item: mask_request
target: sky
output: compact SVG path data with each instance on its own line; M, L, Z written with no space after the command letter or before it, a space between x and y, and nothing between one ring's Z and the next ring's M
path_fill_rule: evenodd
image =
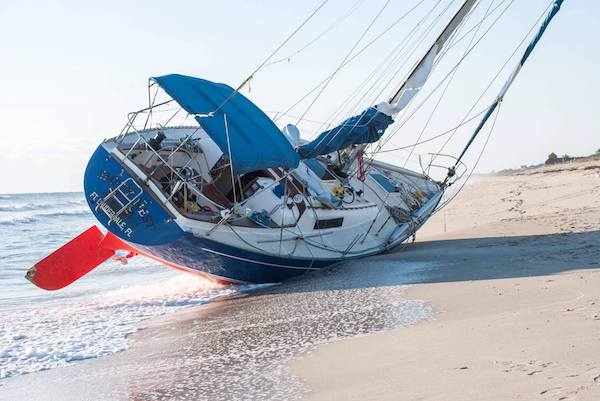
M147 78L170 73L181 73L238 86L323 0L289 1L264 0L196 1L125 1L107 0L100 2L62 1L0 1L0 114L1 120L0 193L81 191L86 162L102 139L118 134L130 112L147 106ZM600 2L593 0L566 0L559 14L504 101L495 128L476 171L483 172L543 162L550 152L573 155L591 154L600 147L600 92L598 39L600 35ZM274 58L294 57L262 69L242 92L266 111L284 111L338 66L387 0L330 0ZM549 0L516 0L460 67L421 138L427 138L456 125L548 4ZM426 0L411 14L337 74L307 113L306 119L326 122L337 108L407 34L438 0ZM358 49L419 1L415 0L391 0L359 44ZM437 97L425 106L390 140L396 147L414 143L425 124ZM465 36L447 55L422 93L426 95L462 55L471 36ZM420 47L399 66L397 78L382 88L380 101L390 95L425 49ZM487 106L514 65L514 58L498 77L475 110ZM473 126L464 126L443 153L457 154L470 134ZM464 29L471 27L490 5L508 4L508 0L483 0ZM441 0L450 7L430 32L437 33L458 5L458 1ZM475 143L466 160L472 168L486 138ZM321 125L304 121L299 127L308 140ZM440 141L417 148L416 154L439 151ZM403 165L406 153L386 154L383 159ZM337 24L310 47L293 55L338 20ZM309 98L289 114L301 115L313 99ZM277 123L295 122L296 117L286 116ZM406 167L418 168L413 157Z

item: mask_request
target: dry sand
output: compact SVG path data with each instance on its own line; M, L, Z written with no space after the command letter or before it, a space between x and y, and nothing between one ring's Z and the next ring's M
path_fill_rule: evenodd
M485 178L465 187L454 202L430 221L419 234L419 241L402 255L404 260L415 261L433 260L441 265L439 279L434 275L427 278L430 283L413 285L406 294L408 298L429 300L438 313L435 319L407 328L340 341L325 345L293 364L292 368L311 389L308 400L600 400L600 162L585 162L531 170L511 175ZM454 267L456 275L449 273Z

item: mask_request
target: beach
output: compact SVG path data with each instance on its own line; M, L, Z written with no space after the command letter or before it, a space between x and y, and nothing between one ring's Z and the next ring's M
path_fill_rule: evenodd
M409 298L428 300L437 312L433 319L408 328L329 344L295 363L294 370L312 390L306 400L576 400L599 400L600 396L600 192L599 162L566 164L503 176L484 178L463 190L447 210L436 215L419 234L422 241L416 244L402 256L414 262L434 259L444 266L454 266L454 274L441 268L439 277L430 277L431 283L413 285L405 295Z
M455 200L431 219L417 235L417 240L392 252L312 273L279 285L220 293L211 302L189 307L141 321L123 351L62 366L0 380L0 400L354 400L437 400L562 399L597 400L600 395L600 182L600 163L591 161L516 172L509 175L479 177L461 190Z

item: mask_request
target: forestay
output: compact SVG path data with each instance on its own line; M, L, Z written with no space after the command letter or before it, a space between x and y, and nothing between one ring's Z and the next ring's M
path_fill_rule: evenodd
M439 35L435 42L424 56L415 67L412 72L406 80L390 99L389 103L393 105L395 113L405 108L421 89L427 80L439 55L447 42L464 20L478 0L466 0L443 31Z

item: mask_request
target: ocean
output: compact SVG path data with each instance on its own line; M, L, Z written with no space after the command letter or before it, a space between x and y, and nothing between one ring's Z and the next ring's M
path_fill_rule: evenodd
M22 393L17 376L51 369L45 379L63 381L75 362L118 353L130 347L134 342L129 335L139 330L143 321L211 302L219 296L245 294L250 295L214 305L219 312L207 319L193 319L200 326L181 336L193 340L193 348L185 341L185 350L175 350L182 339L169 329L173 344L160 354L171 358L182 357L181 366L172 366L167 370L175 372L193 362L194 375L183 374L171 379L199 379L185 385L196 399L246 399L250 393L267 400L266 394L275 394L274 398L293 399L304 390L282 366L290 360L325 342L409 325L434 315L426 301L404 299L403 293L407 283L418 281L428 274L431 264L406 262L394 254L346 263L325 271L313 272L281 285L255 286L221 286L192 275L183 273L142 258L133 258L126 266L111 259L71 285L59 291L50 292L39 289L23 277L29 267L96 222L81 193L0 195L0 385L10 382L17 386L11 399L63 399L42 386L33 398ZM115 366L103 373L102 381L114 383L136 373L148 379L164 372L162 355L159 361L142 361L133 369ZM211 360L221 360L227 355L221 370L215 370ZM257 384L256 371L261 371L261 382ZM79 391L86 391L87 385L82 385ZM252 290L263 289L256 296ZM10 385L1 388L6 392Z
M66 365L71 362L115 353L129 347L127 335L136 331L138 323L145 319L166 314L182 308L205 303L216 297L247 289L246 287L223 287L194 276L177 272L142 258L134 258L126 265L110 260L67 288L54 292L40 290L24 278L27 269L51 252L96 222L86 203L82 193L32 194L0 195L0 255L2 262L0 270L0 379Z

